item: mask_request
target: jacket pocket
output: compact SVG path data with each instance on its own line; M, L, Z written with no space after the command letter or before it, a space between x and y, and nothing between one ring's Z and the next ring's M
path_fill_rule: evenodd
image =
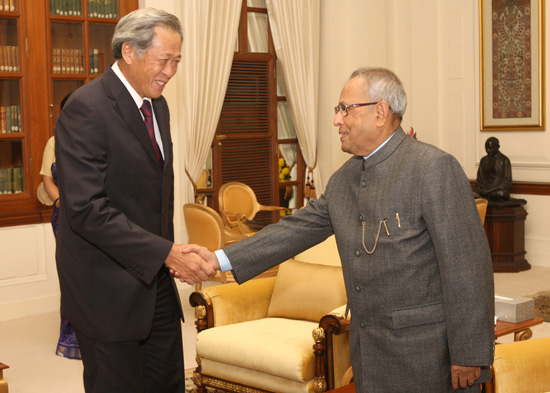
M444 320L444 312L442 303L434 303L425 305L400 309L396 309L392 311L392 323L394 329L398 329L415 326L440 322Z

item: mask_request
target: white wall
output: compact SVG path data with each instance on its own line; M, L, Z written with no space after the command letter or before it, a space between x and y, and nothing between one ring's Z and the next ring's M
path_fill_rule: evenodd
M413 125L419 139L435 145L455 155L461 163L470 179L475 179L479 160L484 154L484 142L490 135L499 138L502 150L512 161L514 180L550 182L550 132L481 132L479 124L479 45L477 0L321 0L321 36L319 102L319 139L318 162L325 185L329 175L350 157L341 151L337 130L332 124L334 111L342 88L351 72L360 66L385 66L394 70L403 81L410 102L402 125L406 131ZM59 309L59 294L54 255L54 239L49 223L0 229L0 320L53 311ZM533 265L550 267L550 196L516 195L527 200L526 242L527 260ZM165 96L170 104L175 155L176 197L175 206L182 206L181 197L186 182L179 181L185 174L178 153L184 151L182 133L186 131L178 127L181 104L177 92L181 82L177 76L166 87ZM140 0L140 7L149 6L165 9L178 15L181 11L180 0ZM176 208L175 215L176 240L184 242L186 238L181 209ZM550 41L546 38L546 52Z

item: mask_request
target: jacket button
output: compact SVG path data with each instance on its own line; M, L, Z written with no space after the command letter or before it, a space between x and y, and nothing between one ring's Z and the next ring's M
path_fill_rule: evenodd
M361 221L361 223L364 219L364 217L361 213L359 216L359 221Z
M357 284L355 287L355 290L358 292L362 291L361 290L361 285Z
M366 322L362 321L360 324L360 326L361 328L365 328L366 326Z
M366 180L362 180L361 183L361 187L365 188L367 186L367 182Z
M361 254L360 250L356 250L355 253L355 254L358 258Z

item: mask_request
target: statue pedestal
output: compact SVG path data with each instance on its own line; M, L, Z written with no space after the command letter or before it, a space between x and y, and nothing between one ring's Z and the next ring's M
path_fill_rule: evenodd
M524 207L520 206L499 207L488 207L484 226L488 238L492 259L494 272L517 272L530 269L530 265L525 259L525 255L524 226L527 213Z

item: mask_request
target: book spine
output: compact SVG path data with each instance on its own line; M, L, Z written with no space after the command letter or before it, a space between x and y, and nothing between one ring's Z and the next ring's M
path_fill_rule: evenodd
M6 56L6 71L8 72L12 72L14 71L13 66L13 61L11 48L9 46L5 46Z
M6 108L5 106L6 114L6 133L11 133L12 131L12 113L11 106L7 106Z
M12 56L14 60L14 72L19 72L20 70L19 53L18 48L17 46L13 46L11 47L13 55Z
M6 107L2 106L1 108L0 106L0 132L3 134L7 133L7 120Z
M18 119L18 110L16 105L13 105L12 108L12 124L11 131L12 133L16 133L19 132Z
M21 105L17 105L17 128L18 132L23 132L21 120Z
M99 73L99 49L95 48L94 51L94 73L97 74Z
M8 168L0 168L0 194L7 194L8 188Z
M5 46L0 46L0 72L5 72L6 62L6 53ZM1 3L2 0L0 0Z
M13 192L16 193L22 193L23 191L23 174L22 167L14 167L13 170Z

